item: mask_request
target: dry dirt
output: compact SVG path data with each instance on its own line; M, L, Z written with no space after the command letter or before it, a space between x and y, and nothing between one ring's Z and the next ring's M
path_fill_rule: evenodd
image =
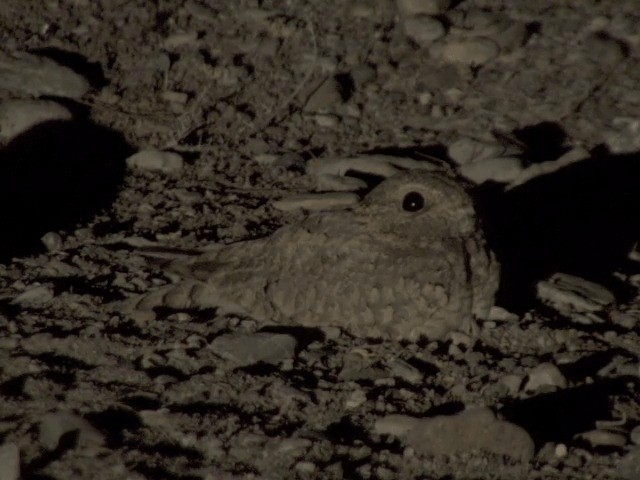
M76 120L44 124L11 141L0 153L0 222L0 446L0 479L212 479L226 478L473 479L640 478L639 388L640 316L638 255L632 252L640 231L640 18L636 0L457 1L426 20L401 11L394 0L349 1L207 0L3 0L0 4L1 51L27 51L68 66L89 80L92 88L78 100L55 98L73 112ZM397 342L353 337L337 328L266 327L250 319L209 311L155 311L155 315L119 313L106 305L173 281L138 248L150 243L183 250L262 237L304 214L275 210L270 201L314 188L304 169L309 160L376 153L447 159L447 148L462 139L519 147L518 168L549 164L570 151L585 151L581 161L508 189L499 181L487 181L476 189L489 240L504 268L495 318L481 323L477 339L459 333L444 341ZM533 442L533 455L469 428L429 435L395 435L381 427L401 414L413 419L453 414L473 406L486 406ZM125 168L124 158L143 148L180 153L185 165L169 173ZM581 283L577 293L551 288L545 305L534 297L535 286L557 271L575 275L602 286ZM482 448L463 452L456 448L455 434L476 439ZM22 92L0 89L0 100L27 98ZM408 38L417 18L425 35ZM402 5L446 2L398 1ZM471 53L460 46L485 46Z

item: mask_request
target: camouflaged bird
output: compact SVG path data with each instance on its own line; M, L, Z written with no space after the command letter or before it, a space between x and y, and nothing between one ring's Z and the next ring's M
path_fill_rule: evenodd
M453 329L464 329L473 325L473 319L486 317L493 302L499 279L498 264L487 247L469 194L461 181L443 173L413 170L396 174L384 180L350 210L314 213L297 223L284 226L267 238L219 246L196 257L172 261L167 269L185 279L180 282L160 289L132 302L135 309L147 309L160 306L176 309L217 307L226 312L244 314L264 323L277 324L297 324L309 327L340 326L357 336L415 340L422 336L438 340Z

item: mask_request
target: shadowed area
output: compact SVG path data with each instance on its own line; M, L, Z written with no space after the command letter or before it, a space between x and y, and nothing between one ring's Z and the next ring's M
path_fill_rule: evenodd
M628 254L640 236L640 154L611 155L606 152L592 152L591 157L563 168L555 172L535 178L509 191L485 185L479 189L482 216L490 244L495 251L502 266L501 287L497 302L516 311L530 307L535 282L555 272L566 272L599 282L615 289L616 285L611 274L625 265Z
M39 238L46 232L70 228L81 222L89 220L102 209L112 203L124 174L126 157L133 153L133 149L119 133L85 120L44 122L18 136L0 151L0 220L2 224L2 234L0 238L0 262L7 261L12 257L27 254L42 249Z

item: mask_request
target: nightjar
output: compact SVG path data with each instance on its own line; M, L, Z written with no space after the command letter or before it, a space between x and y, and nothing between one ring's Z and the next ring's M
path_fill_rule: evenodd
M485 318L493 303L499 280L499 266L485 241L472 199L464 182L445 173L413 170L398 173L384 180L349 210L313 213L298 223L284 226L265 238L215 247L195 257L175 260L166 267L184 280L129 301L129 306L136 309L149 309L160 305L176 309L218 307L224 312L244 314L267 324L296 324L309 327L338 326L357 336L415 340L423 336L437 340L452 330L470 328L476 318Z

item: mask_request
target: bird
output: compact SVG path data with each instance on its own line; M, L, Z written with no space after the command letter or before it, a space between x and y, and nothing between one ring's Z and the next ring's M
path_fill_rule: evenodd
M297 222L285 225L267 237L211 247L199 255L173 260L165 267L180 281L128 300L129 308L145 311L159 306L178 310L216 308L223 312L245 315L261 323L319 328L337 326L358 337L416 341L422 338L440 340L453 330L470 331L478 318L486 318L493 303L499 281L499 265L485 239L468 184L448 172L411 170L399 172L383 180L350 209L315 212Z

